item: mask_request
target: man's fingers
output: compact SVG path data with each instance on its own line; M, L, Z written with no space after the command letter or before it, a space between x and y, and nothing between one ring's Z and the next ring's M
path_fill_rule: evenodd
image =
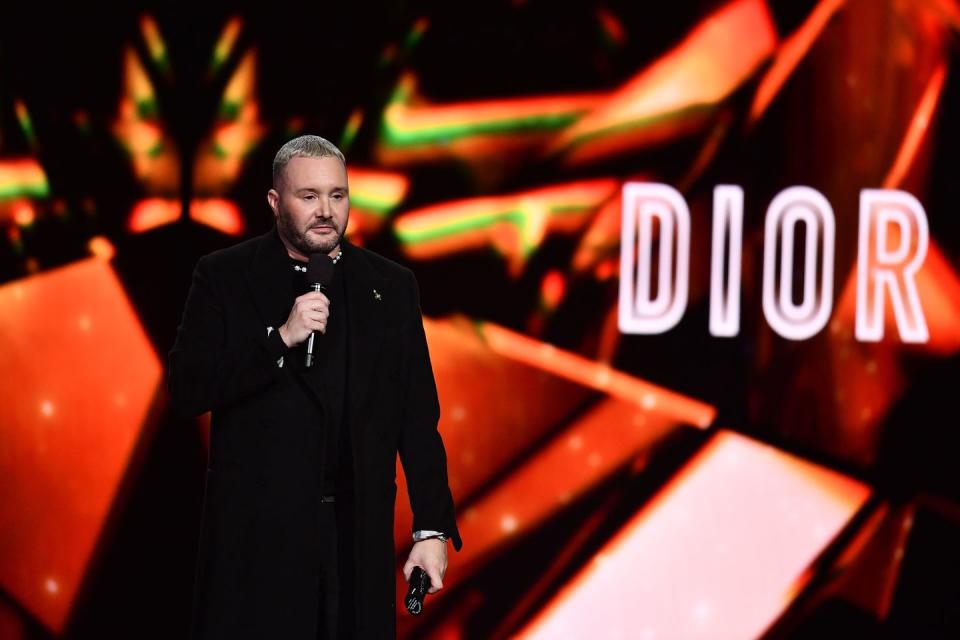
M403 568L404 578L409 582L411 572L415 566L419 566L425 571L431 582L431 586L428 593L435 593L443 588L443 578L447 567L446 546L442 541L429 539L416 543L412 549L407 561Z
M442 577L440 572L437 567L431 567L427 568L424 568L430 578L431 583L431 587L427 593L434 593L443 588Z
M416 565L408 559L403 568L403 572L405 580L409 583L410 577L411 574Z
M298 299L293 308L298 312L303 312L311 310L321 310L329 313L330 304L329 300L324 297L320 298L304 299Z
M303 315L321 313L328 316L330 312L329 307L316 302L313 303L303 304L297 308L297 313Z
M445 568L438 558L428 558L424 565L424 570L429 576L431 583L431 587L428 593L434 593L443 588L443 576L445 572Z
M312 303L314 304L320 302L329 305L330 302L328 297L323 292L309 292L296 298L295 304Z
M325 322L329 319L329 314L322 311L310 311L303 316L305 323L310 322Z

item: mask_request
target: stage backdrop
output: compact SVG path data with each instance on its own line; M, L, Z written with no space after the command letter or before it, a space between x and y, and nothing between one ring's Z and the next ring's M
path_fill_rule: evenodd
M956 400L960 369L960 186L951 157L958 143L960 3L950 0L683 0L675 2L496 0L488 2L264 3L257 9L212 9L200 3L132 3L112 9L5 6L0 19L0 638L182 638L188 629L209 426L174 414L164 387L166 361L197 258L268 230L273 219L266 202L273 154L291 136L315 132L337 142L348 158L351 196L350 239L412 268L418 277L464 549L452 557L445 591L427 599L424 616L398 615L402 637L687 638L819 637L841 628L852 637L925 628L931 634L957 630L957 583L960 497ZM398 474L397 550L409 550L411 523L402 474Z

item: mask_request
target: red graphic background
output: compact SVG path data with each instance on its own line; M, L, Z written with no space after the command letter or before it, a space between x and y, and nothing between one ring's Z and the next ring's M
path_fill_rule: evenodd
M351 178L351 239L412 267L420 280L425 323L443 408L441 423L465 547L453 556L445 590L429 599L423 616L397 618L402 638L566 637L684 638L936 636L957 634L960 507L955 402L960 344L960 251L952 157L960 135L951 113L960 106L956 71L960 4L952 0L695 0L673 3L505 1L486 3L361 3L338 7L270 3L269 9L128 6L104 16L74 6L55 20L31 10L5 7L0 27L0 609L0 638L183 637L188 626L208 427L175 416L166 397L163 368L197 257L268 229L272 219L264 201L273 153L288 137L309 132L327 136L347 152ZM635 180L669 183L687 198L692 220L689 303L680 324L660 336L623 335L616 329L622 186ZM792 342L775 334L763 318L760 291L765 210L775 194L794 184L824 193L836 213L835 298L828 327L809 340ZM859 191L865 188L904 189L924 204L931 244L916 280L931 340L904 345L888 308L883 342L859 343L854 336ZM739 184L745 192L741 332L730 339L708 332L712 196L717 184ZM401 485L396 532L399 552L408 549L411 519Z

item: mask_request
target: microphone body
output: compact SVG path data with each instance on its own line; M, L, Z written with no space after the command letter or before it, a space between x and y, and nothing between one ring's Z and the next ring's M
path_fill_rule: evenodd
M413 615L421 615L423 604L423 600L431 586L431 580L425 571L421 567L416 566L411 573L409 583L409 589L404 602L409 613Z
M334 271L334 264L331 258L326 253L312 253L309 258L309 262L307 268L307 279L313 292L326 292L333 279ZM316 333L314 330L309 336L306 348L305 363L305 367L309 368L312 367L314 359L313 352Z
M313 353L315 337L317 332L313 331L309 336L306 348L305 365L308 368L312 367L314 358ZM326 289L322 283L316 282L311 285L311 290L314 292L325 292Z

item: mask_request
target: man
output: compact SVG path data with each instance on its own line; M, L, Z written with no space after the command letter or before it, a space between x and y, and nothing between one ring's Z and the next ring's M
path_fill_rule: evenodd
M396 456L400 453L414 515L414 544L403 570L406 579L416 564L429 574L435 591L440 588L447 563L446 539L461 548L447 476L445 451L437 428L439 405L420 314L416 281L409 270L342 239L349 215L349 188L344 156L335 146L318 136L301 136L282 146L273 163L273 187L266 196L277 222L269 233L200 259L170 358L169 388L174 403L193 416L212 409L210 453L197 578L193 633L197 638L385 638L395 636L395 594L393 530ZM320 252L334 260L332 281L326 292L308 290L305 272L310 255ZM305 367L304 344L315 333L315 364Z

